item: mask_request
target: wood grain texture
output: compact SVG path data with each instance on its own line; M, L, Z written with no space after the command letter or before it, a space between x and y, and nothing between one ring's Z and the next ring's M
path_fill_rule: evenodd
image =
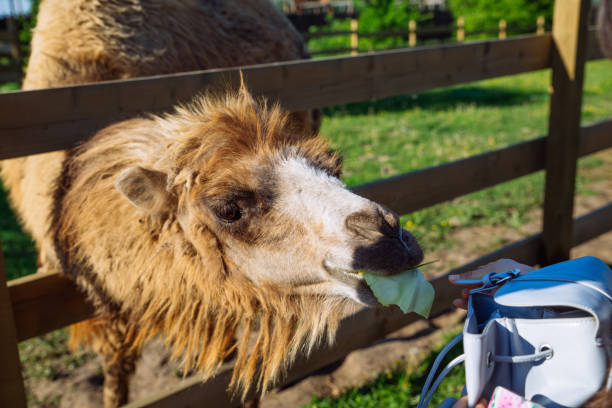
M294 111L385 97L547 68L550 64L551 35L518 37L502 41L490 41L387 51L312 61L297 61L228 69L204 71L40 90L0 94L0 159L8 158L68 148L86 139L103 126L121 118L138 115L144 112L157 112L168 110L178 102L187 102L195 95L209 89L219 89L238 85L239 71L243 71L248 86L253 93L277 100L287 109Z
M569 259L573 236L572 227L576 166L578 155L583 82L588 34L588 14L591 0L566 0L555 2L553 25L552 70L552 80L550 104L549 127L546 149L546 179L543 222L543 237L544 243L541 264L546 265Z
M573 235L573 246L579 245L607 232L612 230L612 203L591 212L575 219Z
M15 316L18 341L22 341L92 317L93 309L85 299L83 295L71 280L58 273L40 273L9 281L8 287L12 303L13 312Z
M26 397L21 370L21 365L18 350L16 330L12 303L6 283L6 274L1 243L0 246L0 362L2 366L0 369L0 407L13 407L17 408L26 407Z

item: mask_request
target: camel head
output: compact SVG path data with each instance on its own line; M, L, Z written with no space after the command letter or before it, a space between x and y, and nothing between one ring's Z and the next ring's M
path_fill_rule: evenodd
M340 160L320 137L307 134L292 124L290 117L277 107L256 100L243 88L236 97L228 97L221 103L210 98L201 99L189 108L179 110L176 116L163 118L166 131L173 133L177 141L167 152L169 162L165 171L131 167L123 171L114 185L131 203L152 214L174 213L190 245L205 259L209 258L211 241L220 255L225 275L239 276L255 285L282 288L292 294L317 295L348 298L365 305L375 305L376 300L358 272L363 270L382 275L392 275L416 265L422 260L422 252L414 237L401 227L397 216L386 208L351 192L339 179Z
M214 239L227 274L239 275L256 285L271 285L284 288L293 293L346 297L362 304L372 305L377 302L358 272L363 270L382 275L396 274L419 263L422 259L422 252L414 237L401 227L397 216L389 210L348 190L339 179L340 161L323 140L300 131L278 107L256 101L243 89L236 98L230 98L220 104L202 99L189 109L180 110L176 118L167 118L166 128L180 137L177 145L169 151L171 163L168 172L132 167L122 172L115 183L116 187L128 200L148 213L174 212L189 242L197 252L206 252L201 242L208 244Z
M413 236L399 226L398 217L386 208L350 192L339 179L340 161L322 138L309 133L280 108L255 99L245 90L219 98L207 96L166 116L131 122L111 132L105 149L104 135L91 142L94 148L75 158L74 169L90 166L97 158L116 154L115 143L122 143L131 158L112 166L107 157L103 162L114 178L99 178L100 170L90 173L103 184L114 183L116 205L126 222L141 222L119 234L135 236L132 241L121 236L111 242L127 242L115 251L132 251L130 270L138 270L134 290L127 290L123 274L115 292L125 289L123 308L135 314L140 330L138 345L164 330L177 357L186 352L186 364L210 376L232 348L232 338L241 331L231 386L250 389L258 365L265 368L259 374L258 385L265 389L298 353L309 352L324 338L332 341L342 315L357 304L376 305L376 299L358 272L363 270L382 275L396 274L421 262L422 252ZM82 200L83 194L74 194L75 200ZM129 140L121 132L133 133ZM250 337L257 336L251 349ZM96 230L89 224L83 230Z

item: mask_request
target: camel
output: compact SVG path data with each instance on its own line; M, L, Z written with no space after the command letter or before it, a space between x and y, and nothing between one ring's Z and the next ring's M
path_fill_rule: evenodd
M238 92L201 97L167 115L135 118L106 127L78 148L3 161L1 171L13 205L38 246L40 271L59 270L74 280L95 307L97 317L72 327L72 342L87 344L103 356L105 407L115 407L128 401L128 383L143 343L161 333L175 355L208 379L227 355L237 354L231 386L245 394L252 386L264 390L277 379L298 353L307 353L324 338L332 342L340 315L353 306L378 304L356 270L366 270L387 276L413 266L422 260L422 252L413 236L401 228L396 214L347 190L339 179L340 161L316 133L316 112L287 115L278 106L253 98L243 85ZM141 0L45 0L41 5L24 90L140 76L308 57L302 40L285 18L266 1Z
M196 368L208 379L231 351L237 351L232 385L246 392L254 380L264 390L300 352L309 352L322 338L332 339L340 317L352 304L376 305L377 301L357 271L366 270L385 275L398 273L422 261L422 252L412 235L400 228L397 216L384 208L350 192L338 179L340 164L323 139L295 126L279 108L257 101L243 88L237 95L201 98L167 116L135 119L115 124L97 133L90 141L70 152L55 187L52 232L62 269L86 291L97 312L98 319L80 324L81 337L104 356L106 381L104 387L106 407L126 402L127 382L142 344L160 332L165 335L175 358L184 355L186 369ZM249 347L250 333L257 333L254 346ZM241 339L234 345L232 340L239 331Z

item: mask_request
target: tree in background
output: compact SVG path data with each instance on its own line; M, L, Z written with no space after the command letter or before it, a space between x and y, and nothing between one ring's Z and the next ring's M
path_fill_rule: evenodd
M465 20L465 29L467 32L488 29L493 29L497 27L500 19L506 20L509 32L513 32L512 27L533 28L536 24L537 17L541 15L545 17L546 21L550 24L552 20L554 0L447 0L448 7L456 17L463 16Z
M359 20L359 32L403 31L408 30L410 20L415 20L417 24L430 17L428 13L422 13L414 2L406 0L401 1L393 0L366 0L357 7L360 13ZM385 48L401 46L405 46L407 41L406 35L384 38L360 38L360 48L373 49Z

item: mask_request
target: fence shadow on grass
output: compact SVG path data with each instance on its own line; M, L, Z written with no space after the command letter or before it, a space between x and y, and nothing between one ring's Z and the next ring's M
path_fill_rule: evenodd
M479 107L490 106L503 106L518 105L537 100L541 100L548 97L548 93L544 90L534 90L524 91L502 87L484 86L463 86L442 90L397 96L371 101L360 102L337 106L324 108L324 114L328 116L341 115L359 115L372 114L380 112L396 112L414 109L424 109L436 111L449 109L461 104Z

